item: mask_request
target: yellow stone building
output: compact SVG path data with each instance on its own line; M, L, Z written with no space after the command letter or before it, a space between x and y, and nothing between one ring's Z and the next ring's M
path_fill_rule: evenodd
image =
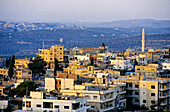
M44 62L45 61L49 64L50 63L54 63L55 57L59 62L63 62L65 60L63 59L64 53L64 46L59 45L55 45L55 46L50 47L52 48L44 49L38 49L39 51L40 52L36 54L41 57L43 60L44 58Z
M135 66L135 73L141 75L139 76L143 76L149 78L156 78L157 76L157 67L149 66Z
M28 64L30 63L30 60L26 58L27 59L15 59L15 66L17 69L20 68L28 68Z
M8 69L2 68L0 68L0 73L4 78L4 76L8 76Z
M16 69L16 78L19 79L25 79L32 80L32 71L27 69Z

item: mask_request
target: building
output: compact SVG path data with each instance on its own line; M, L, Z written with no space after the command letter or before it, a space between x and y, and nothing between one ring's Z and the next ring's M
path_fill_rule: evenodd
M146 79L153 79L157 77L157 67L149 66L135 66L135 74L139 74L139 75L144 77Z
M8 79L9 75L8 77L8 69L4 68L0 68L0 75L3 77Z
M33 111L38 111L59 112L87 112L87 110L91 107L87 105L87 101L89 98L89 97L69 96L57 95L59 96L49 95L51 94L47 95L46 93L42 92L34 91L36 92L31 91L30 93L30 97L24 97L22 101L23 101L23 105L22 110Z
M28 64L30 63L30 59L26 59L28 58L24 59L15 59L15 66L17 69L22 68L28 68Z
M32 70L26 69L16 69L15 72L15 77L18 79L23 79L32 80Z
M110 59L110 66L112 66L112 69L119 70L131 70L133 67L131 59L125 59L122 57L116 57L116 59Z
M39 56L43 59L44 59L44 62L45 60L48 64L53 63L54 63L55 59L56 58L59 62L63 62L64 60L64 46L58 45L54 45L56 46L51 46L51 48L45 49L38 49L39 53L36 54Z
M97 81L99 82L98 84L94 82L94 84L90 83L84 83L81 85L73 85L68 88L63 88L59 91L64 95L68 95L83 96L89 96L90 98L91 99L87 100L87 104L91 106L90 111L101 111L99 112L113 111L119 108L123 109L126 108L126 104L125 93L126 93L125 88L125 83L118 83L111 85L102 84L102 82L101 81Z
M122 81L126 82L126 91L127 107L129 107L131 109L135 108L135 106L142 106L146 107L151 110L155 109L160 110L169 110L170 108L169 106L170 102L170 96L169 98L170 92L169 88L170 86L170 79L168 78L161 78L147 79L143 79L145 78L140 76L134 75L130 75L123 78L119 78L119 80L124 80Z

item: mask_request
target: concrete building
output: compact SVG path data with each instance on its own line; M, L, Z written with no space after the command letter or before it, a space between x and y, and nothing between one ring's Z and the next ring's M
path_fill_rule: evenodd
M112 67L112 69L119 70L126 70L124 69L128 70L131 70L133 67L132 63L130 59L125 59L122 57L116 57L116 59L110 59L110 64Z
M162 65L162 70L170 70L170 62L163 62Z
M50 95L51 94L48 95L43 92L32 92L34 91L30 92L30 97L24 97L22 101L23 101L23 105L22 110L33 111L40 111L57 112L87 112L87 110L91 107L87 105L87 100L90 98L85 96L86 97L70 96L64 96L60 95L56 96Z
M169 98L170 92L169 88L170 86L170 79L166 78L162 78L146 79L144 81L144 77L135 75L134 76L130 75L128 76L123 77L125 78L119 78L119 80L126 82L126 92L127 106L132 109L133 107L138 106L143 106L149 108L151 111L151 109L166 110L170 110L169 103L170 105L170 96Z
M69 88L65 89L61 89L60 92L64 95L71 95L82 96L86 96L86 95L90 97L90 98L91 99L87 100L87 104L91 106L90 111L101 111L99 112L113 111L119 108L123 109L126 108L126 102L125 95L126 91L124 90L125 84L126 83L117 83L117 85L114 85L106 86L106 84L101 84L103 83L98 84L84 83L81 85L73 85L73 87L74 89Z
M54 63L55 57L59 62L63 62L64 60L64 46L56 45L55 46L51 46L51 48L45 49L38 49L39 51L40 52L36 54L41 57L43 60L44 58L44 62L45 61L49 64L50 63Z
M15 76L17 79L21 79L32 80L32 70L26 69L22 68L24 69L16 69L15 72Z
M30 63L30 60L26 58L27 59L15 59L15 66L17 69L24 68L28 68L28 64Z

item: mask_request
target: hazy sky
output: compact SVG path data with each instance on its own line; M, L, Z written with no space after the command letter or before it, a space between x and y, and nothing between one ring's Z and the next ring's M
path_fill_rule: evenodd
M38 22L36 21L43 22L47 22L68 21L72 21L70 20L79 21L96 21L94 20L100 21L115 20L136 19L147 19L170 20L170 0L0 0L0 20L11 21L19 21Z

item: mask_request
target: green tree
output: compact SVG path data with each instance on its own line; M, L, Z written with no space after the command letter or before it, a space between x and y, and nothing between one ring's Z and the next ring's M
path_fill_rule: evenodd
M48 64L42 59L40 59L42 58L38 56L33 60L31 60L33 61L29 63L28 66L31 71L32 69L32 72L37 74L37 81L40 74L45 74L45 68L44 67Z
M6 68L10 67L9 66L9 62L10 64L11 56L10 59L6 58Z
M103 54L106 50L104 42L102 42L102 46L104 49L102 50Z
M22 97L25 95L29 95L30 91L35 91L36 90L36 86L34 82L32 81L26 81L22 83L20 83L17 87L17 88L12 91L11 90L12 94L10 92L10 96L12 96L16 95Z
M61 68L59 68L58 60L55 58L54 71L54 76L57 76L56 71L57 71Z
M14 66L15 62L15 56L14 54L11 60L10 59L9 66L8 75L11 79L12 78L14 74L14 70L15 64Z
M91 61L90 65L93 66L94 66L94 61L93 57L91 57Z

